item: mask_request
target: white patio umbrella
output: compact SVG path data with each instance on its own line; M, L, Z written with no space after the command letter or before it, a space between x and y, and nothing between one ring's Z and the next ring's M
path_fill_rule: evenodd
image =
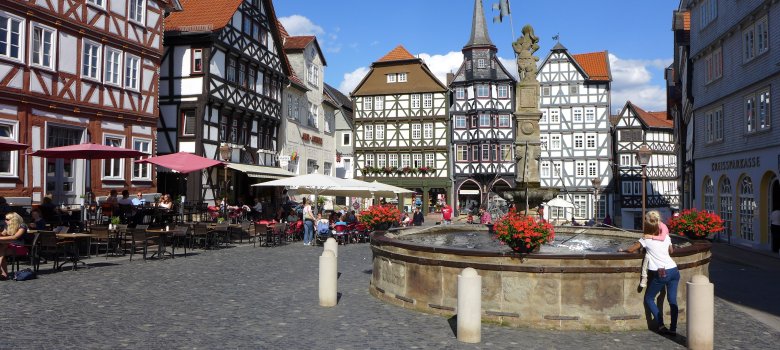
M574 204L559 197L557 197L545 203L545 206L553 207L568 208L575 208Z
M374 189L367 183L362 181L350 179L344 179L316 173L308 174L261 183L251 185L256 186L287 187L294 190L299 194L313 194L317 196L323 195L328 196L351 196L369 198L374 194Z
M370 185L374 186L377 190L377 192L382 191L387 191L395 193L395 194L414 193L415 191L387 184L381 183L376 180L372 181L374 182L370 182Z

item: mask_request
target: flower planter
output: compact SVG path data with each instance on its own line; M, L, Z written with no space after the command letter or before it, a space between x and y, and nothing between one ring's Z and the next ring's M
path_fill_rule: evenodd
M513 243L507 243L507 244L514 252L523 254L532 253L538 253L540 250L540 245L532 245L529 249L524 242L515 242Z

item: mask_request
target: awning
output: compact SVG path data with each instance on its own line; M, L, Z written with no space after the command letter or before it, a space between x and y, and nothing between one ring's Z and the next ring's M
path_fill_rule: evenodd
M295 174L286 170L280 168L264 166L236 163L228 163L227 168L233 169L248 174L246 175L253 178L276 179L280 179L295 176Z

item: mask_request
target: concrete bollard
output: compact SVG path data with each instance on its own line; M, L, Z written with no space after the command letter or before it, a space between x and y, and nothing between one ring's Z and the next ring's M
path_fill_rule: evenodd
M337 305L337 270L336 263L337 259L334 252L326 249L319 258L319 305L325 307L332 307Z
M336 271L338 271L338 242L333 237L329 237L323 244L323 251L326 250L330 250L334 252L336 259Z
M479 343L481 340L481 278L475 269L469 267L464 269L458 277L457 306L457 337L459 341L469 343Z
M714 345L714 286L705 275L695 275L687 284L687 308L686 312L688 349L707 350L713 349Z

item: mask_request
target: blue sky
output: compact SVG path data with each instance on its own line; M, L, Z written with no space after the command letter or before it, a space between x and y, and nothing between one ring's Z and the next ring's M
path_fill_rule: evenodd
M346 93L352 90L368 71L369 65L401 43L413 54L419 55L443 81L445 73L457 70L462 58L460 51L469 38L474 0L334 0L326 1L304 0L278 0L274 2L277 15L291 35L316 35L326 57L325 81ZM647 110L665 110L665 90L662 70L671 63L673 38L671 29L672 11L677 8L680 0L590 0L528 1L510 0L515 35L519 35L521 27L528 23L534 26L536 34L540 37L540 50L536 53L543 60L555 42L552 37L559 33L561 42L572 54L608 50L613 78L612 91L612 111L618 110L629 100ZM512 60L512 33L509 20L505 19L503 23L492 23L492 17L498 13L490 8L496 0L484 0L484 5L491 39L498 48L500 57L508 61Z

